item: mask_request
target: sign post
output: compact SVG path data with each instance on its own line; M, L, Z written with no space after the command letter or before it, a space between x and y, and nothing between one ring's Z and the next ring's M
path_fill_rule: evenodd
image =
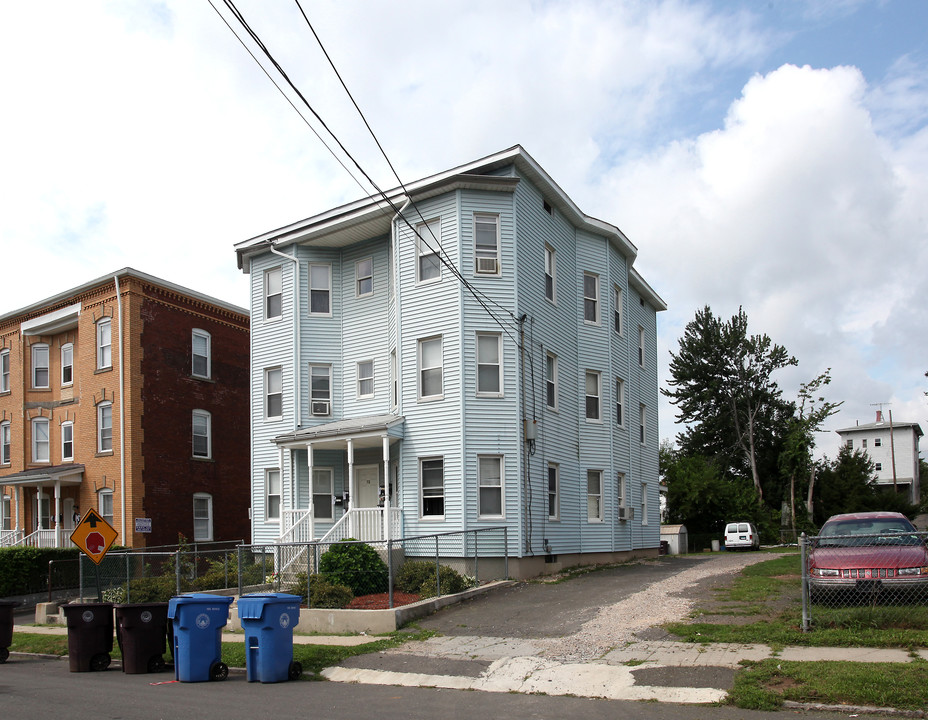
M94 509L89 509L80 521L70 536L72 542L95 563L98 595L98 600L102 601L102 590L100 582L99 565L118 536L117 531L101 516Z

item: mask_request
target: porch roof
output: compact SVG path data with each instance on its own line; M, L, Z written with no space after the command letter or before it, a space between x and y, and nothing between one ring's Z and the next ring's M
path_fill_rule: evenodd
M273 442L280 446L295 447L303 447L310 444L318 448L333 447L342 447L351 439L357 448L379 447L384 436L388 436L391 443L403 438L405 417L386 413L381 415L351 418L300 428L292 432L280 435L274 438Z
M78 484L82 482L85 465L72 463L32 469L0 477L0 485L17 486L33 486L51 484L59 481L65 484Z

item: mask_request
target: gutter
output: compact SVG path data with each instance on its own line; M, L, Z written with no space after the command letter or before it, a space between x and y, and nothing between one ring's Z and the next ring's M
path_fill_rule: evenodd
M114 276L116 293L119 333L119 397L120 447L120 487L121 509L121 536L123 543L126 543L126 500L125 496L126 476L125 443L124 378L124 349L123 337L124 333L120 285L118 275Z

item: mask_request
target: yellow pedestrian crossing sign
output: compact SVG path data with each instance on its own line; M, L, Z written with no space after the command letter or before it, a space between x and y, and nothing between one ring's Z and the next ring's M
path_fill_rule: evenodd
M71 541L95 563L99 565L103 558L118 536L117 531L101 516L91 508L84 515L70 537Z

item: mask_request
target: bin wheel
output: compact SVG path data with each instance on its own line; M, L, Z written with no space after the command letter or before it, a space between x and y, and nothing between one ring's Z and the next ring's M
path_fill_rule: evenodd
M9 656L9 650L6 648L0 648L0 663L5 663Z
M150 658L147 669L149 673L156 673L161 672L165 669L166 665L164 660L162 656L157 655Z
M91 671L101 671L107 669L111 661L110 655L106 653L95 654L91 659L90 664Z
M296 661L290 663L288 671L288 676L289 680L297 680L302 676L303 670L301 663Z
M219 681L225 680L228 676L229 671L227 665L222 662L216 662L211 665L209 675L210 680Z

